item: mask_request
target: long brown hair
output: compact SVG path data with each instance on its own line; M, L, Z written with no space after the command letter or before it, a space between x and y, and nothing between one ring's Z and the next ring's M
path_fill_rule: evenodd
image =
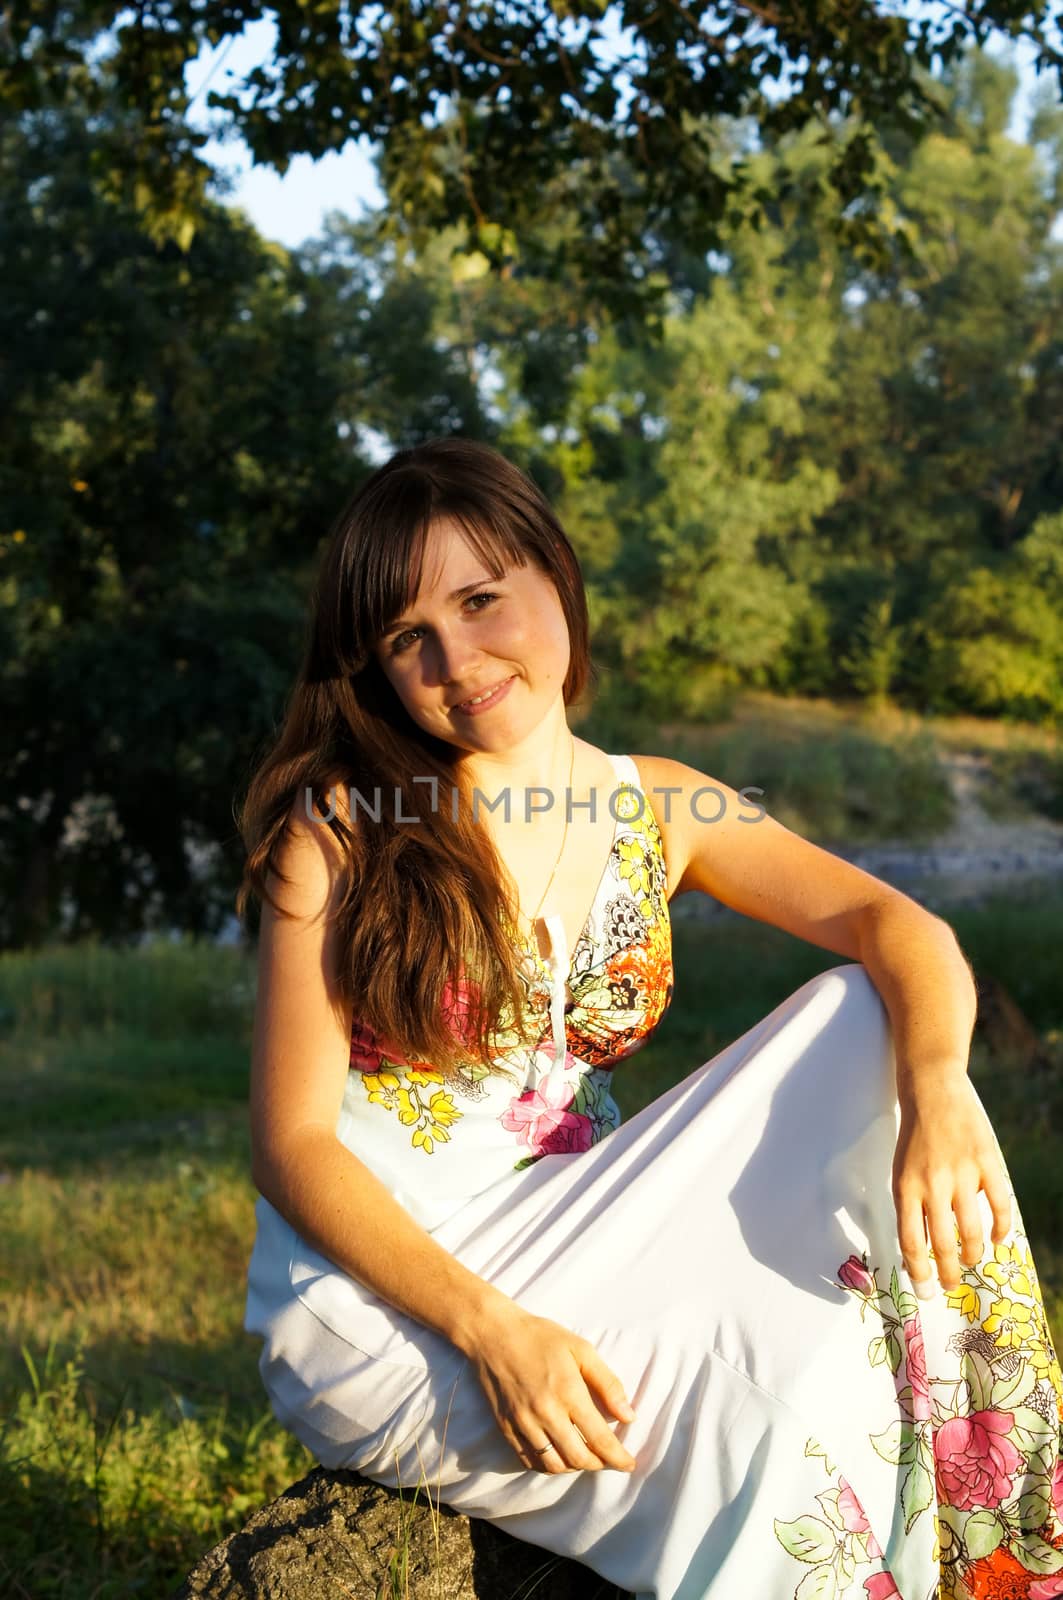
M331 527L312 596L305 652L277 738L252 777L237 819L247 854L235 909L243 919L252 893L285 914L267 889L268 872L287 882L276 864L295 803L312 804L342 846L345 882L337 913L341 989L357 1021L409 1061L423 1061L449 1077L474 1054L489 1072L507 1072L498 1059L498 1035L529 1037L517 952L502 919L517 917L502 864L484 828L472 821L470 782L461 778L456 747L420 728L403 706L372 651L386 627L415 601L421 582L427 533L435 518L452 517L496 578L506 562L534 563L553 581L567 622L571 655L562 693L568 707L598 678L590 658L587 601L576 553L543 493L525 473L484 442L445 436L400 451L368 476ZM352 827L327 792L339 781L351 790ZM355 790L373 809L371 827L359 822ZM414 827L396 819L421 817Z

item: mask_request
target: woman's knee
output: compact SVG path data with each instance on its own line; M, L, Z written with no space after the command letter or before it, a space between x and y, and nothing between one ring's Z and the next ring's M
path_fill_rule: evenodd
M827 1026L842 1032L863 1057L869 1051L880 1057L889 1081L893 1085L895 1056L890 1017L884 1002L865 965L858 961L829 968L812 980L812 987L831 1004Z

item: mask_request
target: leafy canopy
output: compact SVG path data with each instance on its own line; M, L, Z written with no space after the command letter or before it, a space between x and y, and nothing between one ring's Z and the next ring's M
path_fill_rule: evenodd
M669 288L659 255L670 241L702 253L717 246L724 228L744 216L756 222L771 199L748 161L727 159L725 125L740 123L742 149L751 154L755 131L770 144L815 119L831 154L825 176L841 241L875 259L888 249L891 230L880 167L883 122L914 132L946 114L931 73L946 68L969 47L1002 35L1031 41L1038 69L1063 73L1063 54L1048 3L983 0L962 7L935 3L905 17L853 0L795 0L782 4L713 0L624 0L619 54L606 34L615 12L601 0L534 0L522 7L462 0L409 0L386 6L324 0L150 0L133 11L114 0L28 0L7 12L0 54L0 106L10 114L63 103L70 94L123 107L136 119L136 135L113 125L101 128L90 159L115 187L130 194L159 237L175 237L187 250L210 171L199 154L208 136L189 127L185 66L206 45L221 46L264 18L276 22L276 45L270 60L227 89L211 86L205 104L221 115L215 132L242 135L255 161L283 173L294 155L317 157L364 136L381 144L381 175L388 199L379 224L388 237L408 235L419 250L441 226L466 219L475 248L498 273L517 262L582 285L587 303L656 326ZM579 223L544 242L545 225L574 207Z

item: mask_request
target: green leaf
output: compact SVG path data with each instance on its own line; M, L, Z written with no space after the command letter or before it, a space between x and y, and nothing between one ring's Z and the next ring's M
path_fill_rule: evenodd
M887 1358L887 1340L881 1336L874 1339L868 1347L868 1357L872 1367L883 1364Z
M805 1514L792 1522L783 1522L777 1519L774 1523L776 1535L789 1554L802 1561L813 1563L831 1559L837 1546L837 1541L833 1530L823 1520Z
M1015 1510L1015 1518L1022 1529L1036 1529L1041 1527L1048 1518L1052 1505L1050 1486L1047 1482L1034 1489L1029 1490L1019 1497Z
M880 1433L870 1435L870 1441L878 1454L885 1460L893 1464L899 1464L902 1446L902 1439L901 1435L902 1423L898 1419L892 1423Z
M451 258L450 270L452 283L456 285L481 278L490 271L490 261L481 251L463 252L457 251Z
M836 1471L835 1464L828 1455L824 1448L817 1439L811 1437L806 1441L805 1452L806 1457L821 1458L828 1473L832 1474Z
M1006 1407L1012 1416L1013 1422L1010 1438L1023 1450L1028 1453L1040 1449L1046 1438L1054 1439L1057 1431L1056 1426L1048 1422L1036 1411L1029 1407L1021 1405Z
M964 1532L968 1518L968 1513L946 1503L940 1503L938 1509L939 1520L948 1526L957 1541L962 1543Z
M1005 1410L1013 1410L1026 1400L1036 1386L1038 1380L1036 1370L1032 1362L1023 1359L1018 1370L1011 1378L998 1378L991 1388L990 1403L994 1409Z
M934 1478L921 1461L917 1461L910 1468L904 1479L901 1498L903 1511L905 1516L905 1531L909 1532L917 1519L929 1506L934 1501Z
M794 1600L834 1600L838 1593L838 1578L832 1563L827 1563L815 1567L805 1575L795 1590Z
M998 1548L1004 1536L1004 1527L996 1513L986 1510L974 1512L966 1522L963 1537L968 1554L974 1559L985 1557Z
M1054 1428L1051 1435L1042 1441L1036 1448L1031 1450L1028 1455L1029 1476L1036 1478L1044 1478L1051 1481L1058 1452L1057 1441Z
M817 1494L816 1498L822 1508L825 1515L834 1526L841 1531L844 1531L845 1524L839 1508L840 1489L833 1488Z
M891 1371L896 1373L900 1366L903 1354L903 1348L902 1343L895 1332L891 1332L886 1339L887 1354Z
M1009 1540L1008 1545L1009 1551L1026 1570L1041 1575L1052 1575L1063 1571L1063 1551L1058 1550L1036 1535L1026 1534L1021 1541Z
M983 1357L974 1350L966 1352L963 1363L963 1372L970 1389L970 1408L975 1411L989 1409L989 1399L994 1379L989 1365Z

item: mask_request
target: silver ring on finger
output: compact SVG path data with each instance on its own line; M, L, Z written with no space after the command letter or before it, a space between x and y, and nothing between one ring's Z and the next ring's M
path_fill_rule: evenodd
M550 1450L556 1448L552 1441L548 1441L545 1445L533 1451L534 1454L539 1455L544 1454Z

